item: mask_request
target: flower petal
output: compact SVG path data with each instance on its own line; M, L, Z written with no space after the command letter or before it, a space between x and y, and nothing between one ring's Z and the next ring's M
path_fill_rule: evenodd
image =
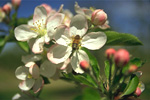
M65 26L60 26L59 28L58 26L55 36L56 43L58 43L58 44L66 46L70 43L71 43L71 39L69 39L70 35L69 37L69 31L67 27Z
M32 52L36 54L43 52L43 46L45 42L44 37L43 37L36 39L35 42L32 47Z
M37 32L36 34L33 30L32 31L33 27L26 25L21 25L17 27L16 27L14 31L16 39L19 41L26 41L32 38L38 37L37 36Z
M37 6L34 11L33 20L35 27L37 24L35 23L38 23L45 24L47 16L47 14L46 9L42 6Z
M85 34L88 28L87 20L86 20L85 16L84 16L80 14L79 14L75 16L71 19L70 27L74 27L78 29L77 30L81 31L79 30L84 31L80 33ZM71 30L71 29L70 28L70 30ZM81 35L80 34L80 36L81 36Z
M53 37L55 32L56 32L56 28L60 25L62 24L60 23L62 23L64 18L64 14L58 13L57 12L54 16L50 16L48 19L47 23L47 27L48 35L51 37Z
M22 90L26 91L30 90L33 86L35 82L35 80L30 78L28 80L28 78L24 81L23 81L19 84L19 88Z
M35 79L35 84L33 85L33 89L34 93L36 93L40 91L44 84L44 79L43 81L42 77L39 77L36 81Z
M74 52L73 56L71 60L71 64L73 69L76 73L83 73L85 72L81 69L80 64L81 61L86 60L88 63L89 61L89 59L87 54L82 50L77 50L79 51Z
M32 61L32 62L41 60L42 58L42 56L40 55L32 55L34 54L30 55L22 56L22 62L27 63Z
M24 66L21 66L17 68L15 72L16 77L21 80L25 80L27 76L29 73L29 69Z
M82 7L81 9L77 2L75 2L75 7L74 5L75 12L79 14L83 14L84 16L84 13L82 9Z
M25 65L25 67L29 67L28 68L34 65L36 63L31 61L29 63L28 61Z
M72 26L70 29L70 36L73 37L77 35L79 35L81 38L86 32L87 31L83 28L84 29L77 29L76 27Z
M35 79L39 78L40 74L39 72L39 68L38 65L35 64L29 67L29 71L33 78Z
M34 28L33 21L34 20L30 20L26 23L30 26L33 26Z
M83 37L82 42L82 46L87 48L91 50L95 50L100 49L103 45L104 47L105 42L106 44L107 36L106 37L105 33L101 32L92 32L90 33L89 33Z
M63 62L68 59L72 51L72 49L69 45L68 47L61 45L53 45L50 49L50 50L47 54L48 59L53 63L58 64L62 62Z
M55 73L56 71L57 66L56 68L57 65L52 63L49 61L44 61L44 62L40 67L40 74L48 78L52 77Z

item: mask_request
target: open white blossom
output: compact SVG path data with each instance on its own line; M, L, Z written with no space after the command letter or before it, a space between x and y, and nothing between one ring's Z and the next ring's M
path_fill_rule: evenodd
M79 62L80 64L80 61L85 60L88 62L89 62L89 60L88 56L85 51L81 50L81 47L83 47L87 48L91 50L95 50L99 49L105 44L107 39L106 35L102 32L91 32L87 34L86 33L88 28L87 21L84 15L79 14L75 16L71 19L70 27L62 26L57 28L56 35L55 34L55 39L57 44L53 45L50 49L47 55L49 60L54 63L56 64L68 61L69 58L71 58L71 62L70 60L73 70L77 73L81 73L85 72L80 68ZM63 69L65 68L63 65Z
M34 11L33 20L33 25L31 25L31 22L29 25L23 24L25 25L21 25L15 28L15 36L18 41L29 41L29 44L32 48L33 53L41 53L43 51L43 47L44 43L49 43L49 42L53 37L55 33L56 29L62 22L64 18L64 14L58 13L56 13L52 16L48 16L46 11L44 7L42 6L37 6ZM32 42L30 42L31 40L32 38Z

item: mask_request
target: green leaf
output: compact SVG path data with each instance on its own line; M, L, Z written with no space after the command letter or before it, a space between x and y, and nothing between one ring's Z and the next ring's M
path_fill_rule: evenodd
M50 84L50 81L48 80L49 79L43 76L42 77L44 81L44 84Z
M27 43L28 42L19 42L21 41L17 42L20 47L26 52L29 52L29 47Z
M129 82L122 95L121 96L121 97L127 95L129 95L135 91L139 83L139 78L135 75L133 74L131 77L131 78Z
M108 59L106 62L105 60L105 71L104 69L106 77L108 80L109 78L110 66Z
M2 35L2 37L0 37L0 54L5 44L5 39Z
M77 75L73 75L72 73L65 74L67 73L63 73L63 74L65 77L66 78L67 78L74 81L78 82L91 87L97 88L97 84L95 82L92 77L87 74L85 74L85 73L81 75L82 74Z
M83 99L81 100L101 100L101 98L99 92L97 90L90 88L85 88L83 91Z
M84 88L84 91L83 89L82 94L74 98L76 99L73 100L101 100L101 99L100 95L98 91L92 88Z
M135 36L130 34L124 33L120 33L113 31L105 31L105 33L107 36L107 40L106 45L112 45L110 46L115 45L120 45L129 46L138 45L142 45L142 42Z
M82 48L88 55L88 56L90 60L90 64L92 68L94 74L97 79L99 79L100 73L100 69L97 59L90 53L88 49L84 48Z

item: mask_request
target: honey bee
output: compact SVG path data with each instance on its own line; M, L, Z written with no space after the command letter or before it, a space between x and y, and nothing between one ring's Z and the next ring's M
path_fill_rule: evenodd
M72 49L75 50L79 49L80 44L81 46L80 41L81 39L79 35L77 35L73 38Z

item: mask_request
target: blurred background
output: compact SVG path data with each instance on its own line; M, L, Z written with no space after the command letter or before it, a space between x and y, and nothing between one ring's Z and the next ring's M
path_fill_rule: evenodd
M60 5L64 3L64 9L68 9L75 14L74 9L74 7L75 1L77 1L81 8L82 7L86 7L88 8L92 6L98 9L102 9L107 13L109 22L112 29L119 32L124 33L128 33L132 34L136 36L143 42L143 46L127 46L123 47L119 46L114 46L115 49L124 48L128 50L132 56L137 57L138 57L144 60L145 60L146 58L147 62L143 67L139 69L143 72L143 75L140 80L145 84L145 90L140 97L143 100L150 100L150 77L149 79L150 71L150 0L77 0L26 0L22 0L20 7L18 11L18 17L28 17L32 15L35 7L43 3L47 3L55 9L59 9ZM4 48L1 54L0 55L0 100L11 100L12 96L16 94L18 92L20 92L18 85L20 81L15 77L15 69L19 66L23 64L21 61L21 56L26 54L23 50L18 47L15 43L7 43ZM52 79L51 84L44 86L44 88L42 92L40 97L44 99L45 100L71 100L77 95L81 92L74 83L71 82L71 83L59 80L57 81L53 81ZM93 52L92 52L96 57L98 60L101 67L101 71L103 72L103 68L104 52L107 48L111 48L107 46L106 46L101 49ZM6 3L11 1L9 0L0 0L0 7L1 7ZM0 23L0 28L6 29L7 30L8 28ZM2 34L4 33L0 33L0 35Z

